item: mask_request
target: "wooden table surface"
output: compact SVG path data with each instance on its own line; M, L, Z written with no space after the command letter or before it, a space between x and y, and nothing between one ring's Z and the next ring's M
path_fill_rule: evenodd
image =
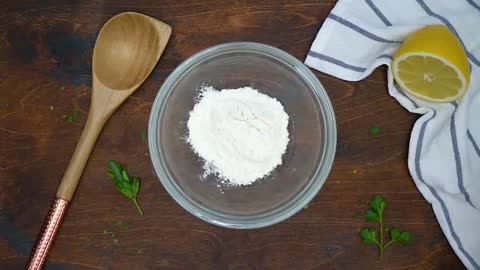
M136 11L152 16L173 26L173 35L158 65L144 85L117 111L105 127L92 154L64 223L48 258L47 269L65 270L70 269L306 269L465 269L445 239L430 206L417 190L409 174L406 161L410 130L418 116L409 113L388 95L386 88L386 68L380 68L362 82L346 82L319 72L314 72L324 85L334 105L338 128L338 143L335 163L326 183L307 209L279 224L258 230L232 230L209 225L186 212L169 196L154 173L147 151L147 144L140 135L146 129L149 113L154 98L163 81L176 66L193 54L212 45L232 41L256 41L276 46L303 60L320 26L335 4L334 0L262 0L208 1L169 0L161 1L104 1L20 0L1 3L0 33L0 269L22 269L83 127L89 103L92 48L99 29L111 16L124 11ZM371 196L378 193L386 197L390 204L384 222L412 232L413 242L408 246L395 245L386 250L383 260L379 261L375 247L362 244L357 233L360 227L370 225L361 218ZM105 173L105 164L110 158L126 162L130 172L143 180L139 200L145 213L141 218L131 202L118 193ZM79 118L70 123L61 116L79 110ZM379 127L378 135L369 135L369 127Z

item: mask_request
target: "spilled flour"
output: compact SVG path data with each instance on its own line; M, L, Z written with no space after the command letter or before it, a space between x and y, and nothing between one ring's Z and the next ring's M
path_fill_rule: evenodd
M274 98L265 95L250 87L234 89L224 89L219 91L210 86L202 88L198 100L190 114L188 122L188 135L187 140L191 147L205 162L204 167L206 174L215 174L232 185L248 185L272 172L274 168L282 163L282 156L285 152L289 141L288 126L289 117L280 102Z

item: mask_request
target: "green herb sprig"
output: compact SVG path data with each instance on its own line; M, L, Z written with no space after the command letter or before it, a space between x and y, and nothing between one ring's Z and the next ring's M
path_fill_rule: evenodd
M137 177L130 177L125 167L119 162L115 160L110 160L107 164L107 175L111 177L113 182L114 182L115 186L122 194L128 198L133 201L140 215L143 215L143 211L137 201L137 195L139 190L140 184L140 179Z
M401 231L395 228L387 228L384 230L383 216L384 209L387 207L387 201L379 195L375 195L372 199L369 204L370 208L366 211L365 216L366 220L370 222L379 222L379 228L380 238L378 241L377 234L377 230L370 228L362 228L360 231L360 236L365 244L376 244L379 249L379 256L381 260L385 249L390 245L394 243L408 244L411 240L411 234L406 231ZM390 233L390 241L385 244L384 236L384 232L385 231Z
M375 135L379 133L380 131L381 130L377 127L370 127L368 131L370 135Z
M79 116L79 111L77 110L73 110L71 114L65 114L64 113L63 118L67 120L67 122L71 123L75 121Z
M141 140L143 141L147 141L148 137L147 131L145 130L143 130L140 135L141 136Z

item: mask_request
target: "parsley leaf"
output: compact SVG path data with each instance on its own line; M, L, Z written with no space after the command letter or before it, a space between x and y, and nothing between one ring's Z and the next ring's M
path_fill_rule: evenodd
M386 209L387 203L381 196L377 195L375 195L372 199L370 203L370 206L373 211L380 216L382 216L382 214L385 207Z
M380 238L381 239L377 240L376 230L369 228L362 228L360 231L360 236L362 240L365 244L375 244L378 246L380 253L379 255L381 260L384 251L386 247L392 244L397 242L403 244L408 244L411 240L411 234L406 231L401 231L395 228L390 228L388 227L384 230L383 216L384 209L388 206L387 201L379 195L375 195L370 202L369 205L370 208L366 211L365 216L366 221L375 221L379 223L379 230ZM385 244L384 237L384 232L385 231L390 234L390 241Z
M371 127L368 131L370 135L375 135L379 133L380 131L381 130L377 127Z
M367 244L378 243L376 233L377 232L373 229L368 228L364 228L360 230L360 235L364 243Z
M147 141L147 131L145 130L144 129L141 133L141 140L143 141Z
M411 234L409 232L403 231L405 232L401 232L401 233L397 239L396 239L399 243L404 244L408 244L411 240Z
M77 119L79 115L79 114L78 110L73 110L71 114L64 114L63 117L64 118L68 121L67 122L71 123Z
M114 184L117 189L126 197L133 201L140 215L143 215L143 211L137 201L137 195L139 190L140 184L140 179L137 177L130 177L125 167L116 160L110 160L107 164L107 175L111 177Z
M401 234L401 233L398 229L394 228L390 230L390 235L392 240L397 240L398 238Z
M378 216L373 210L370 209L366 211L365 216L366 220L370 222L371 221L378 221L379 217Z

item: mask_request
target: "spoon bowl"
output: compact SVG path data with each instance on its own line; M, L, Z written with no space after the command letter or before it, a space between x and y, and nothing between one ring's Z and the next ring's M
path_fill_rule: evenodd
M111 89L120 90L130 89L142 83L156 64L165 46L159 46L162 36L171 29L164 24L157 21L149 17L138 13L129 12L117 15L108 21L101 30L97 39L93 56L93 75L105 85Z

